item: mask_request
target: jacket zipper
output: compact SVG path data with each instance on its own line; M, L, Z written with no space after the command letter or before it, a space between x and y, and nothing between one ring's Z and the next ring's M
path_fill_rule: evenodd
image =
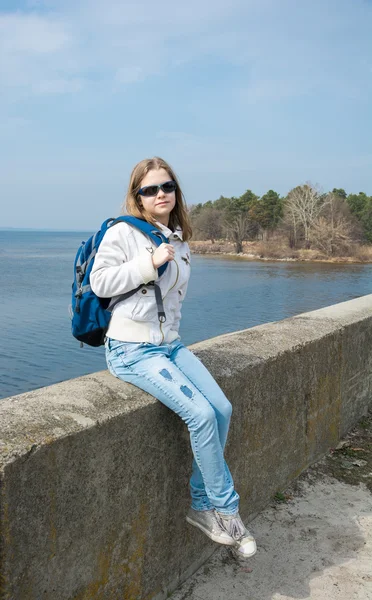
M171 290L175 287L178 281L179 277L179 268L178 264L175 259L174 262L175 262L177 269L177 275L176 280L174 284L163 297L163 299L168 295ZM160 331L162 335L161 345L163 343L164 339L164 334L162 328L162 324L160 321Z

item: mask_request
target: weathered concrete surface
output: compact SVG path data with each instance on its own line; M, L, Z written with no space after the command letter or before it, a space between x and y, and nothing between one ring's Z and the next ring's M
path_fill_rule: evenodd
M365 419L348 434L340 449L332 450L325 457L305 471L277 500L273 500L249 525L257 540L258 551L256 555L243 563L236 562L227 548L219 547L211 558L171 596L171 600L293 600L305 598L309 600L372 600L372 410L369 418Z
M163 598L210 556L216 547L184 521L189 503L188 483L192 459L187 429L178 417L147 394L114 378L105 371L4 400L0 404L0 600L119 600L146 600ZM371 402L372 344L372 296L365 297L281 321L222 336L194 345L192 349L211 371L233 404L233 416L226 453L241 499L241 514L245 519L254 518L277 490L283 489L307 467L325 453L366 411Z
M299 599L318 600L372 600L372 528L371 495L365 487L351 488L346 484L326 479L315 484L303 483L301 495L295 497L288 505L272 506L265 509L249 526L257 540L258 552L245 566L238 564L225 549L218 550L208 562L177 591L171 596L171 600L291 600Z

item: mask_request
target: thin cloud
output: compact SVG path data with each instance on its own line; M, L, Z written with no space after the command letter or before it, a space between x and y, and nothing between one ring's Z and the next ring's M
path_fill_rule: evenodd
M19 88L34 93L49 93L54 89L56 93L77 92L83 89L73 81L68 85L56 84L58 80L68 82L77 78L86 82L89 77L95 78L103 72L102 83L106 86L111 81L114 89L119 84L135 83L144 80L148 75L165 74L167 70L194 60L198 56L207 56L216 52L234 59L243 40L238 32L224 33L223 29L227 21L233 23L237 15L243 16L249 8L254 11L258 4L257 0L237 0L227 3L223 0L216 0L211 12L209 0L191 0L186 4L161 0L155 5L146 0L130 4L109 0L104 3L92 0L81 0L74 3L67 1L63 4L56 2L32 2L28 10L0 15L1 50L3 61L0 72L3 86ZM272 5L273 0L266 0L261 3L260 13L268 2Z
M64 26L51 18L24 14L18 12L13 14L0 15L0 45L1 51L10 54L22 54L41 55L57 52L69 45L70 37Z
M144 80L144 73L142 67L130 66L125 67L118 68L115 74L115 79L116 83L121 84L128 84L133 83Z
M8 132L14 133L16 131L21 130L31 125L33 121L22 117L13 116L9 117L4 117L0 119L0 129L3 133Z
M116 195L120 204L123 181L135 162L144 156L161 155L181 170L189 198L198 203L222 193L240 195L248 186L257 191L271 188L284 192L301 180L318 180L327 188L364 189L370 186L370 147L371 47L372 7L363 0L315 0L303 4L295 0L215 0L192 0L185 2L138 0L24 0L24 9L0 15L1 130L8 142L3 145L2 159L8 211L15 211L12 219L16 224L23 198L34 197L29 218L51 219L43 204L49 207L51 194L55 191L81 208L81 223L102 205L102 199Z
M22 14L18 12L13 14L0 15L0 51L2 58L0 65L0 77L3 88L14 88L31 93L49 93L54 86L55 93L64 93L67 89L66 81L69 77L69 54L72 49L72 40L71 35L66 24L52 17ZM70 88L76 91L76 81ZM65 73L64 77L60 77L60 71ZM64 86L61 81L65 81Z
M83 89L84 85L83 81L78 79L49 79L51 80L41 81L36 84L32 85L32 91L36 94L58 94L75 93L80 91Z
M340 81L348 77L355 96L359 84L352 84L366 75L365 68L354 67L352 46L349 61L339 61L340 44L348 44L347 30L359 29L358 34L362 44L361 14L369 9L361 0L355 2L352 19L345 0L330 0L327 6L317 0L309 7L304 5L300 11L295 0L284 0L280 4L274 0L215 0L212 12L210 0L190 0L186 3L175 3L168 0L160 0L155 4L147 0L125 3L114 0L41 1L31 0L26 10L0 15L0 30L2 62L0 73L3 86L21 89L22 93L44 94L77 93L89 87L89 81L100 82L108 94L123 86L134 85L150 76L165 75L169 72L206 59L240 68L240 88L247 90L247 102L269 98L274 86L278 91L274 98L298 95L320 83L319 73L327 68L329 77Z

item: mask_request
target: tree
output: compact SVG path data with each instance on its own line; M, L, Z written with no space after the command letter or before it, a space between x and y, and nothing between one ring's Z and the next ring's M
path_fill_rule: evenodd
M251 220L249 216L248 211L242 211L225 215L224 223L224 227L227 232L229 236L235 243L235 248L237 253L243 253L243 247L242 243L244 239L248 236L250 229L251 224Z
M327 256L342 255L348 252L352 243L352 237L350 225L344 217L341 217L331 224L324 216L319 216L313 224L310 234L312 245L323 251Z
M218 209L223 211L224 210L227 208L231 200L231 198L225 197L221 195L220 198L214 201L213 206Z
M362 213L367 205L368 197L364 192L359 192L359 194L349 194L347 197L347 202L349 206L352 213L356 215L357 218L361 218Z
M368 242L372 243L372 197L368 197L365 204L360 216L360 221L363 228L364 236Z
M242 208L250 208L250 207L254 202L258 200L259 197L250 190L246 190L246 192L239 197L238 201Z
M210 239L213 245L215 239L219 239L222 235L222 211L209 205L201 211L193 220L192 224L199 239Z
M203 205L201 203L197 203L199 204L189 206L189 207L188 211L191 219L200 213L203 209Z
M338 197L346 201L347 195L344 189L340 188L339 189L335 188L332 191L332 193L333 195Z
M326 201L321 195L319 190L309 182L305 184L294 188L289 192L285 201L285 209L288 215L289 219L292 223L294 231L294 246L296 246L299 226L303 231L306 249L310 247L310 231L313 224L319 215Z
M243 241L252 233L256 226L250 217L249 210L251 203L257 199L257 197L251 190L247 190L241 197L231 197L224 211L223 225L229 236L235 243L237 253L241 253L243 250Z
M251 219L257 222L264 231L271 231L277 227L279 222L283 215L283 200L274 190L270 190L258 200L252 202L249 210Z
M311 228L310 235L311 243L329 256L342 255L349 252L351 244L360 238L361 229L351 211L346 201L338 194L333 192L328 194L323 206L321 213L313 223Z

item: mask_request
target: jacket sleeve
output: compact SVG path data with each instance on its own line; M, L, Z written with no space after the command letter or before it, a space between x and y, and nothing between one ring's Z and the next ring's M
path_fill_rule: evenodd
M93 291L98 297L105 298L109 298L123 294L132 290L142 284L146 284L157 279L158 275L158 271L154 267L152 261L152 255L144 247L135 258L128 260L127 256L128 252L128 230L125 225L118 224L108 229L99 247L90 276L90 284Z

